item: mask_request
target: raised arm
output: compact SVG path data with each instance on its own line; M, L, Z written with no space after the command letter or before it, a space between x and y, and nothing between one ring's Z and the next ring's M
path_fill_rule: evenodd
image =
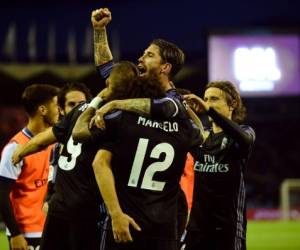
M35 136L29 141L25 144L20 146L13 152L12 159L13 164L15 165L21 161L25 156L30 155L37 152L42 150L47 147L47 146L56 142L57 142L57 140L53 132L51 127Z
M106 26L109 24L112 19L111 12L106 8L102 8L95 10L92 12L91 19L94 31L94 53L95 65L97 66L102 65L112 60L113 59L111 51L109 47L106 30Z
M127 242L133 240L129 229L130 224L135 229L139 231L141 230L140 228L132 218L123 212L120 205L115 187L115 181L113 173L111 167L112 153L109 151L100 149L96 155L93 163L93 167L97 183L106 206L108 210L111 217L112 223L112 227L114 238L116 242Z

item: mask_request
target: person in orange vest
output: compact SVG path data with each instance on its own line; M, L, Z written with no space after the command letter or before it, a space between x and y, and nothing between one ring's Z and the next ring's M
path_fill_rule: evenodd
M45 84L34 84L27 87L22 95L22 103L28 115L28 122L25 128L24 128L11 138L2 151L0 166L0 213L7 228L7 236L12 250L38 249L45 221L45 215L42 211L42 207L47 190L50 157L52 147L50 146L46 149L40 152L24 158L17 166L14 166L11 159L13 153L16 148L30 140L33 136L43 131L57 122L59 115L59 111L57 101L57 97L59 90L57 87Z
M194 160L191 154L189 153L188 152L186 159L185 166L180 181L180 189L178 197L178 240L179 248L180 250L182 245L183 245L186 233L186 228L189 218L190 211L192 206L193 197L194 177Z
M183 174L180 181L180 185L185 195L186 200L187 202L188 210L189 212L192 206L193 198L194 178L194 161L193 156L189 153L188 152L186 162Z

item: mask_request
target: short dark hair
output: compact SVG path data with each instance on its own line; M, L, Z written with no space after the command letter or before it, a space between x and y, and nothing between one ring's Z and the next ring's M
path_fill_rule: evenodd
M145 78L139 76L139 72L137 66L131 62L127 61L122 61L114 65L113 69L110 76L113 83L112 95L110 95L109 100L123 99L134 98L142 98L140 97L149 98L155 98L164 97L165 93L159 81L153 76Z
M138 78L139 72L137 67L134 63L127 61L121 61L117 63L113 65L113 67L109 77L112 85L112 93L109 98L109 100L118 99L124 99L127 95L128 97L128 89L131 89L135 83L137 76Z
M154 39L151 43L151 44L156 45L159 49L160 55L163 61L163 63L169 63L173 66L172 67L170 75L170 79L171 79L180 71L183 66L185 60L185 56L184 53L179 47L172 43L162 39Z
M65 106L66 97L67 93L68 93L72 91L78 91L83 92L87 100L90 100L92 97L92 95L90 91L84 83L76 82L70 82L72 83L67 83L61 88L59 93L58 96L58 104L62 110L63 108L64 110Z
M55 86L46 84L34 84L25 88L25 89L22 95L21 102L29 116L33 116L36 112L39 106L47 103L52 100L55 96L57 96L59 92L59 88Z
M213 81L215 82L211 82L206 85L205 90L212 87L221 89L226 95L226 99L227 103L229 106L233 106L234 109L232 115L232 120L239 124L243 122L245 120L246 116L246 110L245 106L244 106L238 90L234 84L229 81Z

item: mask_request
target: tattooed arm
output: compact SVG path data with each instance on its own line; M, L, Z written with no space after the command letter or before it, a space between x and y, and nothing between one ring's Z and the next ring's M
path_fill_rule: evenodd
M104 120L103 118L105 114L115 109L117 109L136 113L139 115L161 120L165 119L169 119L178 115L179 109L180 109L178 103L174 99L167 97L159 99L141 98L119 100L115 100L108 103L103 106L98 110L96 112L94 119L96 126L103 129L105 128Z
M102 8L94 11L92 13L91 19L94 31L94 53L95 65L97 66L102 65L112 60L112 55L111 51L109 47L107 36L106 29L107 24L111 21L112 17L111 16L111 12L106 8Z
M105 128L104 118L103 120L104 115L113 110L116 109L133 112L143 116L150 116L151 108L151 99L147 98L137 98L135 99L115 100L112 101L106 104L96 111L95 118L94 120L97 127L102 129Z

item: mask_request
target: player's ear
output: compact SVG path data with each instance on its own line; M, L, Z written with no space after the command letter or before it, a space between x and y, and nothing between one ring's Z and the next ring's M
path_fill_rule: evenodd
M173 66L169 63L165 63L162 65L161 72L162 73L168 75L170 74L172 67Z
M40 105L38 108L38 110L41 115L45 115L47 112L47 107L44 105Z

